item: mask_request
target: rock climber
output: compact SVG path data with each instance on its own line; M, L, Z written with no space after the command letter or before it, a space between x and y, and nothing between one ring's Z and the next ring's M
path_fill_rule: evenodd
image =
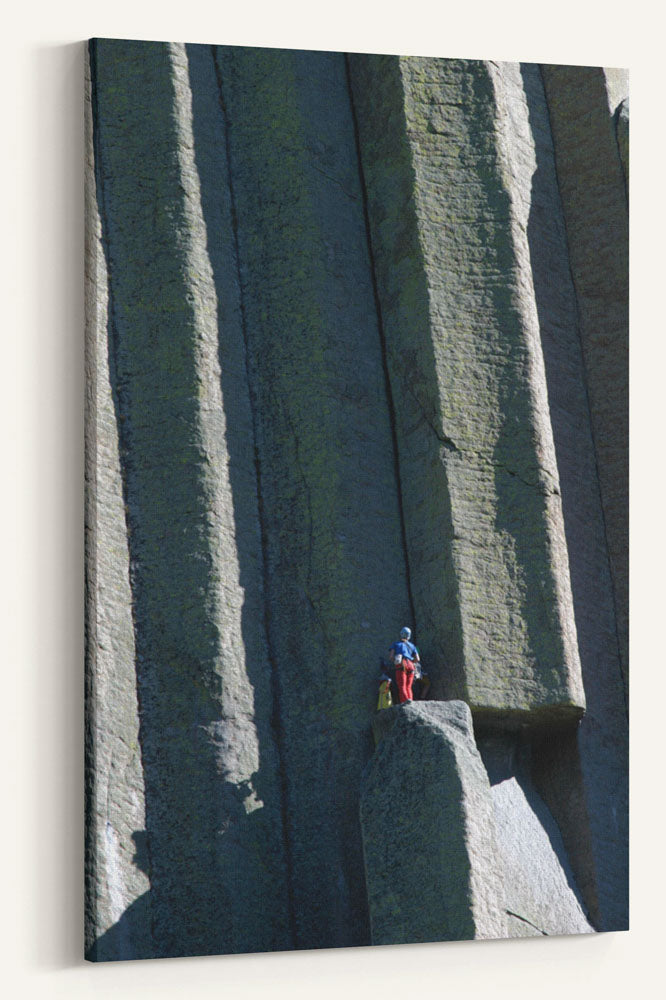
M411 635L411 628L403 627L400 632L400 639L392 644L389 649L389 654L395 666L397 686L400 703L413 700L412 687L415 669L415 663L419 663L420 659L418 651L410 641Z

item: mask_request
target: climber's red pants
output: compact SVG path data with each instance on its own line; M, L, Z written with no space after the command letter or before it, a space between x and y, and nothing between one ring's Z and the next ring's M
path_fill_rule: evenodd
M412 691L412 687L414 676L414 665L412 661L408 660L403 657L402 661L395 671L397 685L400 703L413 700Z

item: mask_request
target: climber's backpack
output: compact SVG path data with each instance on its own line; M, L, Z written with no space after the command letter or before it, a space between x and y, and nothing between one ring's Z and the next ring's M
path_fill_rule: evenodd
M393 706L393 701L390 684L390 679L386 678L381 681L379 688L379 695L378 699L377 710L388 708Z

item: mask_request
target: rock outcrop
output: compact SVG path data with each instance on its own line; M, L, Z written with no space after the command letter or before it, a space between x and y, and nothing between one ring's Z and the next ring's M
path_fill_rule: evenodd
M625 179L625 183L628 193L629 185L629 99L628 97L620 103L615 114L616 120L616 130L617 140Z
M608 77L602 70L582 67L547 66L542 69L554 144L556 168L564 216L570 264L576 296L590 410L612 576L619 643L625 677L628 671L628 298L628 214L624 174L615 131L614 109L609 109Z
M90 46L87 243L87 955L96 960L359 945L379 942L586 932L627 927L626 274L626 77L607 70L96 39ZM408 622L432 680L431 701L383 712L372 735L378 658ZM427 852L402 864L413 829L427 832ZM393 854L385 831L398 816L399 855Z
M108 279L96 193L94 169L92 109L86 100L86 205L85 292L89 334L86 347L86 537L87 567L86 590L87 705L86 736L88 797L86 815L86 951L95 948L95 957L112 959L152 953L150 917L131 925L123 915L151 888L145 869L134 864L135 848L132 834L145 828L145 791L140 749L130 566L117 423L109 371L108 342ZM98 939L117 924L114 941L105 948ZM86 97L90 95L90 79L86 78Z
M588 921L581 892L577 885L557 823L536 790L530 776L530 747L510 735L496 736L479 739L479 749L490 781L495 833L498 849L498 865L503 872L504 900L510 937L539 936L592 932L593 928Z
M586 474L571 471L569 553L577 565L579 596L579 637L588 710L579 735L580 766L590 828L591 848L600 910L596 926L605 929L625 926L628 888L628 777L627 773L628 581L628 216L625 182L615 131L614 112L627 77L593 68L548 66L542 68L571 276L574 288L587 403L594 452ZM565 786L569 783L570 757L562 742L545 746L539 767L547 787L545 797L553 796L568 810ZM557 458L560 468L577 461L570 446ZM588 483L599 491L601 511L597 506ZM571 818L558 817L565 828L571 828ZM592 476L592 459L598 476Z
M158 955L277 949L290 943L284 839L281 828L279 762L271 722L273 708L268 650L263 629L263 589L253 455L232 446L250 425L249 393L241 377L243 350L239 326L225 316L222 338L218 338L219 303L213 277L192 136L192 104L187 59L183 46L101 42L93 47L93 100L98 197L108 266L108 346L123 470L131 576L142 757L145 786L154 943ZM231 363L221 376L220 340Z
M580 717L585 705L575 635L557 468L549 420L546 385L526 233L528 198L519 198L521 182L529 181L529 163L521 176L520 145L514 134L526 126L526 116L518 71L477 62L357 56L350 60L379 294L394 399L415 615L424 638L424 656L448 667L433 680L433 697L463 697L477 713L523 723Z
M217 47L212 54L189 46L190 67L213 63L218 83L231 187L247 371L254 416L254 437L265 577L265 612L275 679L274 695L284 773L285 819L292 860L291 883L296 939L300 947L325 947L331 940L348 945L367 939L368 929L357 811L360 775L369 750L367 674L357 665L375 663L386 642L383 622L411 619L390 420L357 163L354 155L354 134L343 55ZM210 148L210 132L195 133L195 150ZM208 84L195 75L195 101Z
M388 944L507 937L502 864L499 858L489 781L475 743L470 710L463 701L406 703L381 712L374 723L380 742L362 782L360 807L372 944Z

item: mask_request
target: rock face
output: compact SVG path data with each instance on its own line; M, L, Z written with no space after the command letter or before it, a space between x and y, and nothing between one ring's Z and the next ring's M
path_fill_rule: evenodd
M624 174L617 144L613 114L609 112L606 73L594 68L547 66L543 70L573 281L578 305L580 334L587 377L587 385L614 590L617 624L623 668L626 677L628 653L628 215Z
M482 63L358 56L350 61L383 326L393 393L415 614L424 642L425 658L445 667L433 677L433 697L463 697L477 713L504 719L576 719L582 714L584 699L575 635L560 496L526 233L527 199L519 197L521 163L515 134L525 123L520 90L510 72Z
M446 60L100 40L91 43L87 180L87 955L96 960L357 945L375 942L582 932L627 926L626 515L626 148L622 134L626 78L609 71ZM409 623L432 681L431 702L384 711L371 732L380 657ZM427 833L428 864L409 855L410 824ZM513 763L500 773L493 747L498 740ZM400 854L391 853L387 831L395 821Z
M553 817L535 789L530 776L529 746L521 745L511 736L495 737L479 740L479 749L490 780L498 851L504 876L504 897L510 936L544 936L578 933L591 933L593 929L585 915L583 900L575 879L559 829Z
M629 187L629 99L628 97L621 102L616 111L616 131L627 191Z
M589 712L579 732L580 765L590 827L591 846L600 911L596 926L608 929L626 926L628 812L627 761L628 593L628 218L624 174L616 140L614 115L623 77L592 68L547 66L542 68L575 299L601 508L594 518L599 527L590 530L584 514L581 475L571 498L570 553L578 552L580 607L587 619L584 677ZM569 756L562 743L545 746L539 769L549 790L545 792L566 809ZM588 562L587 576L598 578L583 599L584 562ZM603 583L610 571L611 589ZM564 455L558 460L561 467L568 462ZM586 538L583 549L575 540ZM564 764L557 759L564 752Z
M507 924L503 905L504 890L493 819L493 806L488 778L475 743L470 709L461 701L433 703L410 703L382 711L376 721L383 738L363 778L360 807L372 944L507 937Z
M522 65L520 71L527 109L534 167L530 187L524 186L530 201L527 232L546 373L551 425L557 458L579 654L588 710L578 730L560 734L557 739L538 738L533 765L546 780L538 783L563 832L578 882L598 927L601 921L596 886L603 871L613 872L618 881L607 897L606 913L615 912L620 925L622 919L611 898L626 898L627 831L626 710L613 585L602 498L597 475L597 459L587 386L586 363L581 344L579 304L571 272L565 220L558 181L549 110L538 65Z
M87 691L86 744L88 795L86 822L86 951L95 948L95 958L120 959L153 952L149 912L134 925L123 916L151 888L145 871L133 864L136 847L132 835L145 827L144 780L140 748L129 559L117 425L110 380L107 337L108 319L108 281L95 188L90 79L86 78L86 259L85 290L89 332L86 356L87 409L86 442L86 546L87 552L86 607ZM117 924L113 942L100 943L99 938Z
M93 49L96 170L109 277L109 351L123 468L132 581L132 596L150 868L153 930L157 954L201 954L286 947L290 941L277 753L271 722L271 677L263 624L261 560L252 455L231 448L250 421L248 390L239 380L244 348L232 313L224 322L225 359L230 363L222 378L218 336L219 305L213 280L191 130L191 95L184 47L100 42ZM225 401L224 386L234 386Z
M276 678L275 692L285 777L285 811L290 852L299 859L291 874L296 939L300 947L324 947L332 940L349 945L367 939L368 929L357 813L360 774L368 756L369 678L356 664L374 665L388 643L384 622L411 619L389 414L357 162L343 55L216 47L213 60L220 90L232 187L248 377L255 418L255 446L264 543L266 619ZM190 46L190 65L208 55Z

